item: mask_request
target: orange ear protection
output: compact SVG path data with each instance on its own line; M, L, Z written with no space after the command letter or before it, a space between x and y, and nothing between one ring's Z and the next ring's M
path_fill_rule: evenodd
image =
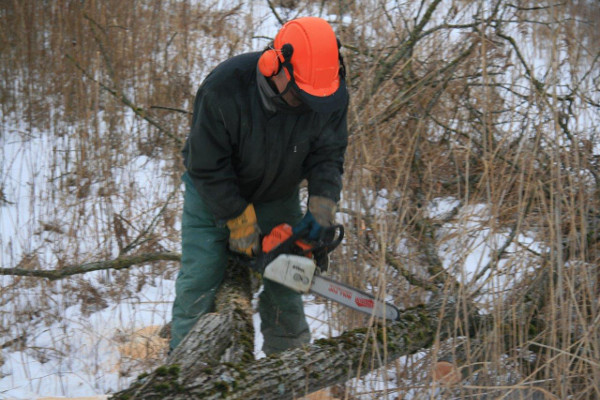
M271 77L277 74L280 70L282 66L282 62L279 56L278 51L271 47L265 50L259 59L258 64L259 71L266 77ZM284 44L279 52L283 57L285 62L289 62L293 53L293 46L288 43Z
M270 77L275 75L279 72L280 66L280 61L277 53L274 49L270 48L270 49L265 50L259 59L258 64L259 71L266 77Z

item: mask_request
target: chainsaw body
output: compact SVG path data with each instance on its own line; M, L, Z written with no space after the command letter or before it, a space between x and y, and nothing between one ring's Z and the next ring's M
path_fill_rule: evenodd
M289 254L281 254L267 265L263 273L263 277L270 280L281 284L291 289L300 293L308 293L310 289L317 266L315 260L304 256Z

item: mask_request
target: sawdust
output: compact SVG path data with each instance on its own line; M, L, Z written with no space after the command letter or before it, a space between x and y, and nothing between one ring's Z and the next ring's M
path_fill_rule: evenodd
M122 334L118 336L119 343L117 347L120 355L118 362L114 367L112 371L118 371L125 376L134 370L138 372L140 368L151 368L164 362L168 349L168 339L161 337L160 332L163 326L155 325L139 329L130 334Z
M330 388L326 388L310 394L304 397L302 397L296 400L340 400L340 399L332 395Z

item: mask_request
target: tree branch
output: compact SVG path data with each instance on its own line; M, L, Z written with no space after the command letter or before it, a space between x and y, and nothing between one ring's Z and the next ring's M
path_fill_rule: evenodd
M106 270L111 269L118 270L128 268L134 265L147 263L157 261L180 261L182 255L172 252L164 252L160 253L146 253L128 256L124 256L118 257L112 260L108 260L68 266L57 270L32 270L21 268L0 268L0 275L4 275L23 276L45 278L51 280L59 280L74 275L100 270Z
M273 14L277 20L280 24L281 25L283 25L285 22L279 15L275 9L274 5L273 5L271 0L267 0L268 5Z
M177 108L172 107L158 106L153 106L155 105L148 107L151 109L156 109L170 111L186 114L190 115L193 114L189 111Z
M388 62L383 63L377 71L370 91L371 95L374 94L384 81L386 77L397 64L401 60L408 54L411 53L424 27L430 20L433 13L441 1L442 0L434 0L427 9L421 20L410 33L408 38L392 56Z
M393 253L389 250L385 249L385 259L386 263L396 270L400 275L406 279L408 283L414 286L437 293L439 293L441 285L437 285L425 279L421 278L407 269L398 261ZM370 216L361 214L361 217L370 230L377 231ZM357 217L358 213L350 209L343 208L338 211Z
M132 102L128 98L124 93L110 87L96 79L90 74L69 54L65 54L65 56L77 69L81 71L84 76L99 85L100 87L108 92L127 106L137 115L145 120L161 132L175 141L178 146L182 145L182 140L176 136L147 114L147 112L142 108L137 106Z

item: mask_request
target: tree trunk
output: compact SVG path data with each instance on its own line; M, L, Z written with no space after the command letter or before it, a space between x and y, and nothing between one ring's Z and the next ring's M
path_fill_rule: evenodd
M170 356L166 365L160 367L147 376L140 377L130 388L114 395L113 399L291 399L361 376L402 356L412 354L430 346L437 340L443 340L456 332L456 323L470 320L469 316L459 316L459 306L452 296L436 298L426 305L402 311L399 321L386 325L354 330L335 338L318 340L313 344L254 361L249 356L252 346L251 324L248 292L228 283L224 287L225 299L231 300L220 305L225 308L218 314L210 314L201 318L193 330L174 353Z
M204 315L196 324L180 344L170 355L167 360L167 365L178 364L183 371L202 369L214 366L221 363L237 363L253 361L254 337L254 331L252 318L253 312L251 304L252 290L249 270L234 263L230 263L226 277L215 298L215 312Z

